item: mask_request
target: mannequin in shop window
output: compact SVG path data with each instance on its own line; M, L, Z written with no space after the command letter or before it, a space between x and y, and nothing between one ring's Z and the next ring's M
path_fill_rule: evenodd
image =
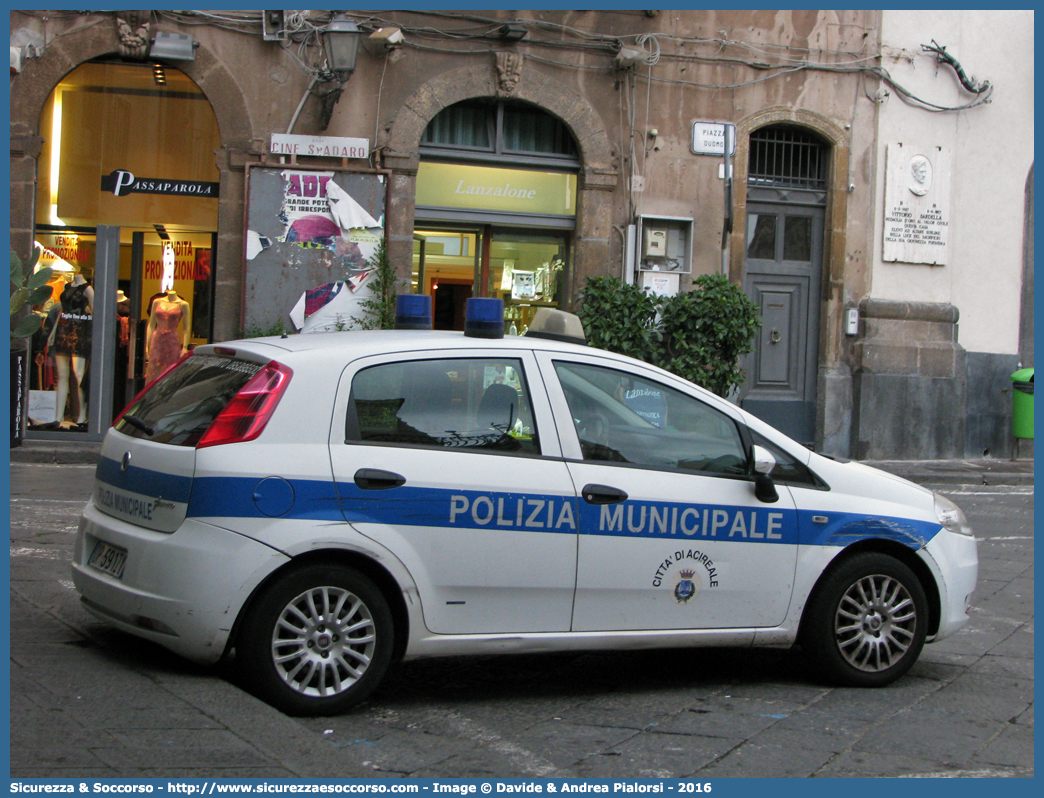
M189 303L180 297L173 289L169 289L166 293L153 301L146 337L145 355L148 361L145 378L146 384L150 383L177 361L188 349L191 333L191 313Z
M56 395L56 418L48 427L58 427L64 421L67 401L72 394L70 380L74 378L77 402L75 429L87 430L87 409L83 387L84 378L91 353L94 291L81 274L77 274L62 291L60 298L61 309L52 332L55 363Z

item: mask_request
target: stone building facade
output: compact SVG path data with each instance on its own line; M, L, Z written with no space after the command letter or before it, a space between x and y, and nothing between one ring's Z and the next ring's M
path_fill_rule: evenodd
M686 291L698 275L724 272L765 308L765 328L747 365L749 383L735 399L801 441L831 454L865 457L964 456L968 377L951 298L918 289L900 298L878 292L883 160L881 122L894 106L897 120L926 113L900 100L888 70L928 65L920 52L904 61L885 49L886 14L874 11L493 11L343 12L359 29L358 63L344 83L332 71L324 34L331 12L88 12L11 11L11 247L28 254L35 239L51 250L75 234L94 285L132 294L132 321L142 324L161 280L147 265L160 262L163 230L208 262L207 282L177 282L180 291L196 291L207 318L194 324L193 342L220 341L284 324L297 298L320 284L342 280L372 249L361 234L348 255L317 234L305 249L294 236L279 178L292 170L330 176L374 215L403 288L436 295L446 326L465 295L503 295L510 310L506 323L522 328L536 304L573 308L589 276L614 276L665 291ZM83 181L58 183L55 137L77 144L68 117L56 128L55 97L65 92L87 121L135 113L114 104L148 95L157 112L118 148L106 132L76 150ZM86 197L133 152L163 177L216 186L214 199L162 197L132 213L110 197ZM272 135L363 140L365 157L286 156ZM498 198L462 197L465 174L515 193L530 178L560 197L528 209ZM97 372L101 382L127 382L92 398L87 437L98 438L134 383L133 350L129 376ZM906 422L889 399L888 379L900 373L914 380L906 394L932 435L897 432ZM135 46L161 33L189 40L190 51L163 57ZM189 104L200 120L181 138L166 102ZM979 437L1002 455L1007 418L991 418ZM141 84L133 69L165 72L177 89ZM259 217L286 223L277 235L260 230ZM116 314L104 296L94 312L101 322ZM73 434L61 423L58 429L30 429L29 436ZM991 113L985 105L951 113L968 118ZM107 237L111 265L94 271ZM969 267L958 259L938 268L952 274ZM699 137L729 131L719 147Z

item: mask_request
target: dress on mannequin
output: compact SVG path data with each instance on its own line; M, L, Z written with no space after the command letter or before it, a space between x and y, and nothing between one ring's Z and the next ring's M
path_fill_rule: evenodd
M60 297L61 310L57 323L54 347L56 354L77 356L87 358L91 356L92 332L91 298L86 294L90 289L89 284L85 281L79 284L74 282L64 287Z
M145 378L146 384L153 381L180 358L183 351L187 349L190 325L189 304L172 291L156 299L152 306L148 330L146 352L148 359Z
M50 424L56 427L64 421L67 401L71 394L71 382L74 378L77 402L75 427L79 430L87 430L87 409L83 387L83 383L91 350L93 317L93 290L82 275L77 274L71 283L63 289L60 300L61 309L54 330L54 341L56 384L56 419Z

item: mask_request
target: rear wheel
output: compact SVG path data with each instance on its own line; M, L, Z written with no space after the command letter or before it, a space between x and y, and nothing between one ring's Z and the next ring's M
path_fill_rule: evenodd
M851 686L883 686L896 680L911 667L923 648L928 622L928 602L920 582L908 567L891 556L872 552L855 554L837 566L817 589L806 610L802 643L830 681Z
M292 571L269 586L247 617L237 647L237 661L245 679L254 686L261 698L290 715L329 715L343 712L368 697L386 672L392 653L394 632L391 612L380 590L367 577L351 568L315 565Z

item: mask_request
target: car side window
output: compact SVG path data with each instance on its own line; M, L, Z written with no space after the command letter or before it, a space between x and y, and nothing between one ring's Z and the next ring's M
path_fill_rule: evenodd
M567 400L585 460L627 463L653 468L662 468L732 476L746 475L747 456L737 426L728 416L696 399L674 389L630 373L603 367L556 361L555 368Z
M481 450L539 455L540 447L522 364L517 359L448 359L405 361L374 366L359 371L353 378L346 422L346 442L383 443L442 448Z

